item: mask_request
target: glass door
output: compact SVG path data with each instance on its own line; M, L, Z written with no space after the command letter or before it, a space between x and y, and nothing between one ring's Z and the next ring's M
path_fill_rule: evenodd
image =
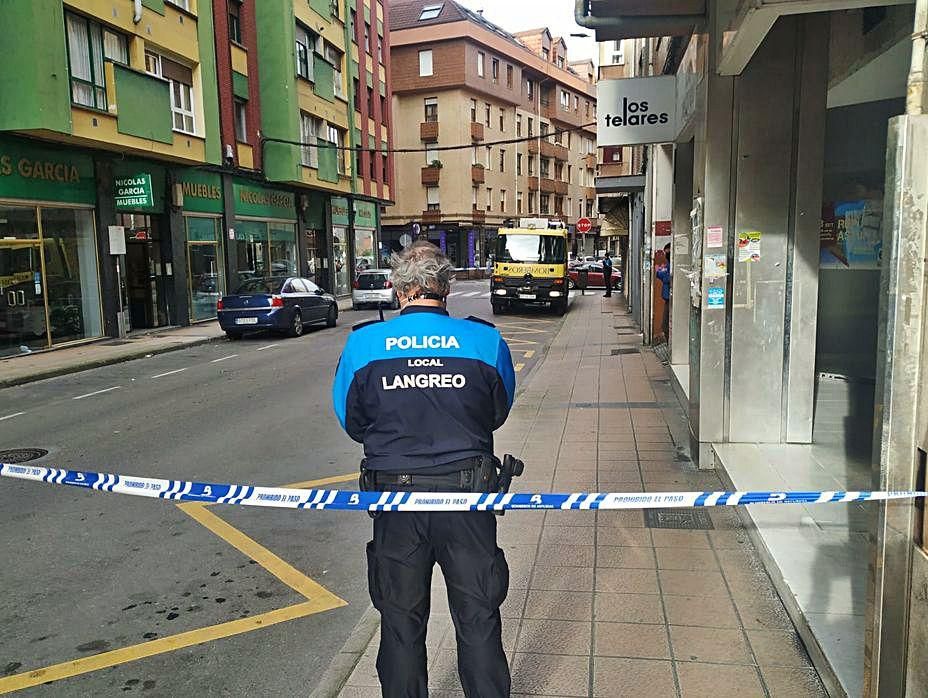
M44 284L42 269L42 250L38 229L36 210L32 208L0 205L0 357L49 347Z

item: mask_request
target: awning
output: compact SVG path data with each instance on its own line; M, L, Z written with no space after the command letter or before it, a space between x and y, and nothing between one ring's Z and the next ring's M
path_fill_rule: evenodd
M597 195L620 194L632 192L643 192L645 188L645 175L625 175L627 176L605 177L596 177L595 184Z

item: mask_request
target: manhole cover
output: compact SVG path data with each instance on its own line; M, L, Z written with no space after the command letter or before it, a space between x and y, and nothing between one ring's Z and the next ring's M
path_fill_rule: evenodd
M16 449L0 450L0 462L10 464L18 464L27 462L41 458L48 454L48 450L37 448L22 448Z
M640 352L637 348L629 347L624 347L626 348L612 349L610 353L612 356L630 354L635 354Z
M715 529L707 511L696 509L692 510L680 509L644 509L645 526L649 528L705 530Z

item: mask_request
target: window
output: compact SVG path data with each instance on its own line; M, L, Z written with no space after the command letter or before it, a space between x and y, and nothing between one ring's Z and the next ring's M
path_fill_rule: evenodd
M327 42L324 45L324 56L327 62L331 64L333 68L333 76L334 94L341 98L345 98L343 83L342 67L343 63L343 54L337 47Z
M529 213L533 213L537 211L536 204L536 193L532 192L529 192L528 197L528 207Z
M123 64L128 64L128 51L125 37L121 35L103 28L100 24L70 13L66 13L67 39L70 63L71 101L76 104L103 110L107 109L105 83L104 58Z
M540 161L540 173L542 177L547 178L550 176L550 159L546 158L542 158Z
M560 95L560 103L562 108L566 109L570 109L570 94L565 90L561 90Z
M477 52L477 73L479 77L484 77L485 73L485 67L484 69L485 59L485 54L482 52Z
M353 78L352 82L353 84L353 105L355 110L360 112L361 108L360 101L360 84L358 78Z
M517 153L516 172L517 175L521 176L523 172L523 156L521 153Z
M443 8L443 2L442 4L428 5L423 7L420 13L419 20L420 21L428 20L437 18L440 14Z
M471 99L471 122L477 122L477 99Z
M433 76L433 54L432 50L422 50L418 52L419 60L419 77Z
M499 113L499 127L501 132L505 130L505 109L501 107Z
M387 104L385 96L381 95L380 99L381 117L381 121L384 126L388 126L387 113Z
M534 101L535 85L534 81L526 79L526 94L529 101Z
M523 213L523 192L519 191L516 196L516 206L518 215Z
M340 129L330 124L328 127L328 141L339 148L336 152L338 173L342 175L346 174L346 164L344 156L345 152L342 148L344 147L344 132Z
M364 49L366 53L371 54L371 27L369 23L365 22L364 27Z
M301 25L297 24L295 33L296 55L296 67L297 75L308 80L314 80L313 53L316 48L317 36L311 31Z
M534 156L529 155L528 160L528 172L529 176L534 176L535 172L535 160Z
M585 109L586 117L588 118L590 117L591 105L589 100L585 100Z
M478 187L474 186L472 189L472 205L474 210L476 210L478 205L478 200L479 192Z
M499 169L500 173L505 172L505 150L500 147L499 154Z
M549 125L545 122L540 122L539 124L540 136L546 137L549 131Z
M424 101L424 117L426 122L438 122L438 102L437 98L426 98Z
M507 88L512 89L513 85L513 78L514 70L512 65L507 64L506 73L506 80Z
M246 143L248 142L247 133L247 123L246 118L247 102L239 99L234 99L234 126L236 141Z
M322 120L318 118L305 113L301 113L301 141L304 145L301 146L301 161L303 165L311 167L319 167L318 151L317 144L319 140L324 138L324 124Z
M167 2L188 11L190 10L189 4L189 0L167 0Z
M516 136L521 139L522 133L522 118L521 114L516 113Z
M487 197L486 210L488 212L492 211L492 204L493 190L489 186L486 190Z
M499 80L500 64L499 60L496 58L491 59L491 71L492 81L494 84L498 84Z
M485 103L485 125L489 128L491 124L491 107L489 103Z
M563 215L563 197L561 196L555 195L554 200L554 213L557 215Z
M570 197L567 200L567 206L566 215L568 218L573 217L573 201Z
M529 117L527 121L528 121L527 128L528 137L533 137L534 133L533 118Z
M541 207L540 211L542 214L546 214L550 213L550 195L543 193L540 196Z
M615 40L613 43L611 59L611 64L616 65L624 65L625 61L624 57L624 53L621 40Z
M563 181L564 169L563 164L558 161L555 165L555 179L558 181Z
M427 187L427 206L426 210L431 211L439 211L440 209L439 187Z
M506 190L500 190L500 212L505 212L506 208Z
M425 151L425 161L426 165L431 165L431 163L440 160L439 152L435 144L427 144Z
M386 151L387 145L386 143L382 143L382 154L381 158L382 164L382 182L388 182L389 159L389 155Z
M146 72L169 81L170 85L170 96L173 119L173 130L195 135L195 120L193 100L193 74L191 69L167 58L151 51L145 51L145 58Z
M378 60L379 64L384 64L383 53L383 36L379 34L377 36L377 48ZM335 4L337 5L337 1Z
M567 169L567 179L566 181L570 184L574 183L573 182L573 173L572 166L568 164Z
M242 36L240 16L241 12L241 0L229 0L228 5L228 35L230 40L239 44L242 44Z
M549 61L550 59L550 50L546 48L542 48L542 57L545 61Z
M566 134L566 146L569 150L570 149L572 144L572 134L569 130Z
M488 171L491 170L491 158L492 150L491 146L486 146L485 152L486 156L485 161L485 167Z
M373 118L374 92L372 87L368 86L366 89L366 101L367 113L370 118Z
M579 96L575 95L574 96L574 111L579 111Z
M565 66L564 58L562 56L558 56L556 59L556 63L559 68L563 69Z

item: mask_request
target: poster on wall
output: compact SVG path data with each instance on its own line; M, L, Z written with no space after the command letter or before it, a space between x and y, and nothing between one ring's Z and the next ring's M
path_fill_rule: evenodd
M878 269L880 265L882 246L882 201L877 199L867 199L855 201L826 203L823 207L820 240L820 267L827 269Z
M707 253L704 258L704 275L708 281L713 281L727 276L727 257L725 254L711 253Z
M755 231L739 233L738 237L737 246L738 262L752 262L759 261L761 257L761 232Z

